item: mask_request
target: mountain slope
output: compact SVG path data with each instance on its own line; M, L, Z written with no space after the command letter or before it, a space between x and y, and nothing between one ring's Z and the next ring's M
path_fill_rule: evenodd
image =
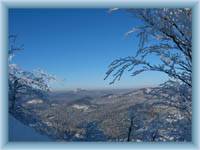
M18 141L51 141L48 137L40 134L35 131L34 129L23 124L12 116L12 115L9 114L9 141L13 141L11 142Z

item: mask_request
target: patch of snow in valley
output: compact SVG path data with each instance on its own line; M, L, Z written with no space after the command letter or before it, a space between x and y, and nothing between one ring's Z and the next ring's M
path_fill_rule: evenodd
M52 123L48 121L44 123L48 126L52 126Z
M85 105L82 105L74 104L72 107L76 109L77 109L85 111L89 109L89 106Z
M28 100L27 104L42 104L43 102L43 100L39 99L33 99L29 101Z
M117 95L112 95L108 96L109 99L113 98L117 98Z

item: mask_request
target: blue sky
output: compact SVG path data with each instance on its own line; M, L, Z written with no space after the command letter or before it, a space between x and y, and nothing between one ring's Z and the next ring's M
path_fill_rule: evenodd
M168 78L163 73L153 72L144 73L135 77L130 77L130 73L126 73L121 80L113 85L109 85L109 80L103 80L108 64L117 58L134 55L137 48L138 39L134 36L125 37L124 34L135 26L141 25L141 22L137 19L123 11L114 12L113 14L108 13L108 9L9 9L9 34L17 34L18 36L17 42L24 45L24 50L18 53L17 54L14 60L20 67L27 70L31 70L39 68L43 69L61 79L65 79L65 81L54 83L52 85L54 89L67 89L84 88L88 89L109 88L123 88L149 86L156 85L166 80Z

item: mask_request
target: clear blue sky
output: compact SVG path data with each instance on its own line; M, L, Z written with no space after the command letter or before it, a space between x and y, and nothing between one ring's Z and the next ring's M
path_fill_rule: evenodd
M125 37L124 34L133 27L142 24L136 18L124 12L120 11L111 14L107 12L109 9L9 9L9 34L18 34L18 43L24 44L24 51L19 52L15 57L14 62L24 69L31 70L38 68L42 68L48 72L57 76L65 81L52 84L54 89L67 89L84 88L88 89L105 88L123 88L149 86L156 85L166 80L167 78L164 74L156 72L144 73L135 77L130 77L128 73L125 74L120 82L118 82L113 85L109 85L109 80L103 80L107 67L111 61L117 58L132 55L134 55L135 51L137 48L137 38L133 36Z

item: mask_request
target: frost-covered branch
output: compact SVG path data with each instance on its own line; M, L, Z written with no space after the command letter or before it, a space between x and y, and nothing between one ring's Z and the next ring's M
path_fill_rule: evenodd
M124 72L127 71L131 72L131 75L134 76L139 74L145 71L159 71L167 74L170 78L177 79L181 82L187 84L190 88L192 85L192 43L191 16L192 16L191 9L187 8L173 9L168 9L165 8L161 9L128 9L127 12L133 14L137 17L143 21L143 26L135 27L126 33L126 35L135 34L139 37L139 42L138 49L135 55L117 59L112 62L109 66L105 79L112 75L114 79L109 83L112 84L117 80L120 80ZM159 62L156 64L151 63L151 57L155 57Z
M141 20L143 24L140 26L134 27L125 34L127 36L135 34L139 41L138 48L133 56L129 56L115 60L108 66L108 70L106 73L105 79L112 77L110 84L112 84L120 80L125 71L130 72L131 76L135 76L146 71L158 71L167 74L170 78L170 80L153 89L150 93L146 95L151 101L144 102L140 104L135 105L131 108L130 125L127 131L128 141L172 141L190 141L191 139L192 100L192 12L190 8L183 8L171 9L164 8L160 9L126 9L127 12L132 14ZM156 61L152 61L152 59L156 59ZM112 11L118 10L116 8Z
M22 50L22 49L21 45L20 47L16 45L16 36L12 35L13 36L9 36L10 43L9 54L9 62L8 69L9 73L8 77L9 89L9 99L11 103L11 108L13 112L15 109L16 99L17 99L19 95L26 94L32 95L33 94L40 96L43 96L51 90L50 86L49 85L50 82L56 80L55 76L51 75L48 73L40 69L39 69L32 71L26 71L22 69L16 64L12 63L12 60L16 52Z

